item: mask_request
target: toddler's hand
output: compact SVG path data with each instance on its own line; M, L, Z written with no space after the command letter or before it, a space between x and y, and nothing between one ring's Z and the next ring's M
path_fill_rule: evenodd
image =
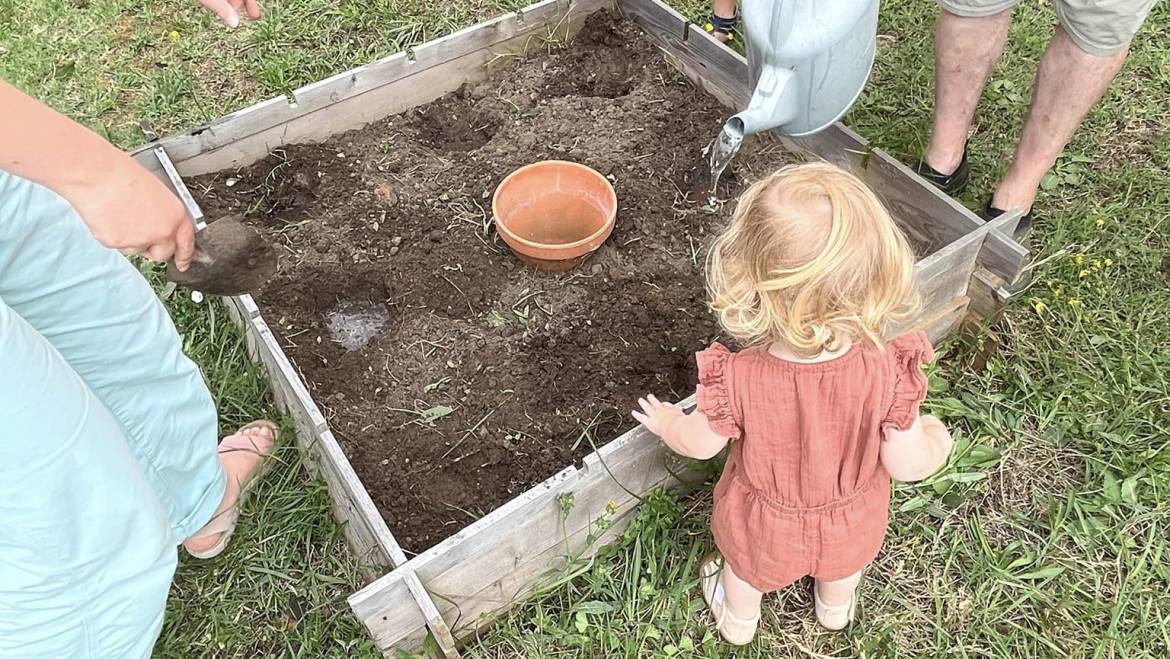
M636 411L632 412L633 417L654 434L662 437L671 423L678 418L685 417L684 412L676 406L660 402L653 394L644 398L640 398L638 402L643 412Z

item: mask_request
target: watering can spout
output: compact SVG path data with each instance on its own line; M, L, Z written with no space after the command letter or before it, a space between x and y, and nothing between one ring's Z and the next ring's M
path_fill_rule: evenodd
M746 108L732 117L725 126L725 130L731 130L742 136L769 131L787 125L795 119L799 110L797 96L794 92L795 86L793 82L795 75L791 69L767 66L763 70L749 102Z

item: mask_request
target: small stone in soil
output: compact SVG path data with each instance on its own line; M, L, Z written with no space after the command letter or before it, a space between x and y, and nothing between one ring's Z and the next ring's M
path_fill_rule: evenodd
M398 202L398 195L391 184L384 182L376 184L375 191L376 196L384 203L389 206L395 206Z
M429 240L434 243L438 243L442 241L445 235L442 230L436 229L431 232L428 236Z

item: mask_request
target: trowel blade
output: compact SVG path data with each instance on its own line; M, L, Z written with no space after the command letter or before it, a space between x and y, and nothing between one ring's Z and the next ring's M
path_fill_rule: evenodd
M254 291L265 283L275 274L277 267L276 253L263 239L259 233L243 224L237 216L225 216L211 222L195 235L195 257L190 266L185 272L178 271L173 261L167 264L167 280L207 294L223 296L240 295Z

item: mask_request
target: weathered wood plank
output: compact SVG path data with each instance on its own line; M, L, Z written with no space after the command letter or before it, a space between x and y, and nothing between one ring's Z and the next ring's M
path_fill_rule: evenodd
M970 310L974 320L981 324L992 324L999 320L1011 295L1009 291L1005 288L1003 280L980 267L973 274L969 290L969 294L972 300Z
M258 306L250 294L243 294L245 295L231 297L230 299L235 305L243 317L248 318L253 318L260 315L260 311Z
M602 544L583 546L599 517L611 504L617 516L637 504L638 498L630 493L642 493L672 478L666 464L666 453L657 438L635 429L588 456L580 469L567 469L501 507L439 545L411 560L403 569L388 574L350 598L350 606L369 629L382 650L403 647L403 637L411 635L421 619L402 602L408 595L404 579L406 569L415 572L433 595L443 615L459 637L473 632L482 616L498 615L536 584L534 579L562 562L564 557L582 551L591 556Z
M619 0L618 6L621 13L634 19L664 51L687 76L690 80L728 107L741 107L748 100L743 91L747 88L746 61L743 68L744 76L740 79L738 70L732 66L722 66L709 62L702 54L702 38L710 36L689 24L685 17L669 6L654 0Z
M405 561L405 556L361 484L324 419L263 319L256 316L248 321L247 330L249 348L268 373L278 407L293 419L297 444L309 456L305 463L313 474L324 480L330 492L335 517L343 526L344 532L363 563L367 576L372 577Z
M588 14L608 4L606 0L545 0L515 13L507 14L421 46L336 75L293 92L294 102L284 98L272 99L227 116L208 125L161 140L182 173L187 176L249 165L283 144L322 140L430 101L467 83L487 78L493 65L506 60L506 55L530 48L555 32L559 39L576 32Z
M749 87L747 61L743 56L727 47L698 26L688 23L687 45L697 63L697 72L712 81L722 92L715 97L726 96L731 102L723 101L727 106L738 110L747 107L752 91Z
M920 319L937 317L945 309L950 309L957 298L967 298L968 290L979 254L988 249L991 236L1018 221L1020 213L1013 212L986 224L947 245L916 264L915 275L922 306L918 318L891 328L890 335L895 336L920 325Z
M479 617L461 616L455 631L457 638L466 639L517 604L526 600L538 593L563 582L575 569L588 562L596 551L612 543L631 522L640 503L638 499L630 498L613 506L613 514L608 523L612 525L604 529L584 527L566 535L563 542L540 551L534 551L479 591L468 595L461 603L460 610L480 611Z
M423 586L417 575L412 571L408 571L405 577L405 582L417 606L427 622L427 627L431 632L442 654L448 659L457 659L460 655L457 650L456 642L451 630L443 619L430 595Z
M944 308L931 317L921 317L918 324L926 333L932 344L938 344L952 334L961 324L967 313L970 300L964 296L952 300L950 306Z

